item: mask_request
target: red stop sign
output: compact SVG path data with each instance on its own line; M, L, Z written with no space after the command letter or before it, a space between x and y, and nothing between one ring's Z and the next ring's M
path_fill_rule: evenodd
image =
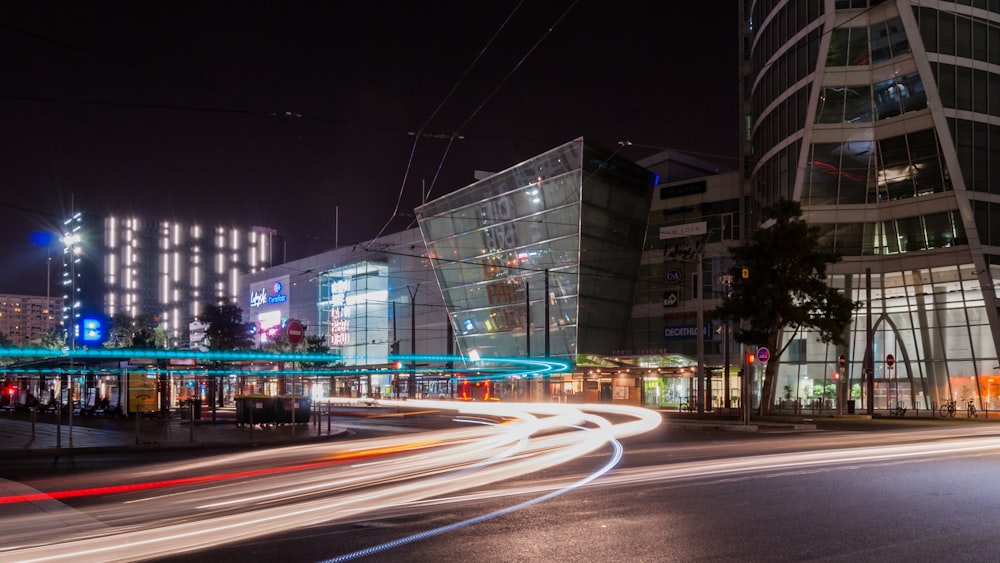
M300 321L292 320L287 324L286 329L287 338L291 344L296 344L302 341L304 331Z
M894 367L895 360L894 356L891 354L889 354L886 359L887 366L890 368Z

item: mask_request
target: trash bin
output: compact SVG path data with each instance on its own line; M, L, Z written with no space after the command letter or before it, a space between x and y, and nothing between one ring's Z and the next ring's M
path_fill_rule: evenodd
M847 413L850 414L855 414L856 405L856 401L854 400L848 400L847 403Z
M186 399L180 402L179 407L182 419L186 420L191 419L192 409L193 404L193 417L196 421L201 419L201 399L190 398L192 399Z

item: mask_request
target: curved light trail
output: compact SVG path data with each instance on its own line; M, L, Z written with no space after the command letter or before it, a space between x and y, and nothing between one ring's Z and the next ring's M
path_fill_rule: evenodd
M311 363L319 365L328 365L334 362L342 362L353 366L322 367L270 370L265 373L269 375L352 375L372 373L458 373L481 372L484 378L508 375L518 375L522 377L538 377L570 371L570 363L556 358L486 357L473 360L465 356L447 355L346 356L324 353L294 352L277 352L257 350L233 351L210 351L154 349L146 350L107 348L56 350L38 347L0 347L0 356L17 359L98 360L127 360L133 358L160 360L180 359L193 360L198 363L257 361L279 363ZM92 368L24 366L13 365L4 369L9 373L80 374ZM234 370L190 369L171 368L170 372L206 375L230 375ZM400 363L399 368L365 367L373 362ZM418 363L435 365L417 367ZM459 367L447 368L451 364L459 364Z
M589 482L610 470L620 456L618 439L655 428L661 421L660 413L640 408L600 405L466 403L429 401L408 401L398 405L420 409L458 410L461 415L494 417L503 424L477 425L400 437L290 447L103 473L90 479L119 483L118 488L88 499L77 508L67 506L57 499L78 496L67 490L23 491L7 496L0 518L5 539L0 559L22 561L123 561L166 556L313 525L355 519L374 512L383 514L402 507L543 470L612 445L609 462L574 484L564 484L530 502L538 502ZM528 505L524 503L483 517L495 517ZM17 484L0 483L6 490L17 489Z

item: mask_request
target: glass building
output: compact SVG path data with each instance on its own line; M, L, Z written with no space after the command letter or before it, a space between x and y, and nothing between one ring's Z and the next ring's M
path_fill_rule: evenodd
M241 276L239 305L243 312L243 320L254 325L258 347L265 347L291 318L302 323L306 339L319 337L320 341L339 357L338 366L368 368L372 373L338 375L329 382L319 382L333 387L312 390L318 395L391 397L451 396L456 389L449 387L449 377L422 371L411 380L408 362L394 384L394 371L379 373L378 368L392 365L395 354L408 355L444 356L453 352L447 317L420 232L414 228L355 245L341 247Z
M655 176L650 171L579 138L417 208L417 219L454 330L459 353L467 357L547 356L567 359L576 365L579 355L607 355L624 347L636 284ZM555 389L541 389L541 393L578 393L598 387L577 380ZM606 382L607 393L617 392Z
M743 1L743 52L744 175L751 204L748 225L757 223L756 210L781 198L801 201L807 222L820 227L823 244L845 258L829 270L830 282L859 303L846 347L822 344L811 334L788 334L775 388L805 404L824 408L834 376L847 378L847 398L870 412L899 406L918 410L935 409L950 401L972 401L979 408L996 409L1000 403L1000 363L998 357L997 281L1000 277L1000 3L994 1L934 2L911 0L833 0Z

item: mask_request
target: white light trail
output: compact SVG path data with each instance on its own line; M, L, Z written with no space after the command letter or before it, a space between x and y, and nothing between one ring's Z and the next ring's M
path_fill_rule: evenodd
M126 561L196 550L317 524L335 522L513 478L558 465L611 444L617 452L604 468L572 485L563 485L561 491L587 483L611 469L621 453L618 438L654 428L662 422L660 414L646 409L600 405L457 403L430 401L408 401L399 405L409 408L459 410L462 414L498 417L503 423L350 443L346 450L343 443L314 445L218 457L191 463L173 463L144 470L142 479L175 477L179 470L189 474L203 474L231 467L280 467L298 463L309 467L295 473L271 472L239 479L197 484L156 495L157 502L138 502L113 494L85 512L107 525L96 529L54 529L37 521L5 535L6 547L0 547L0 558L22 561ZM629 419L617 425L601 416L604 412ZM135 482L135 474L121 472L129 482ZM347 459L350 464L321 464ZM538 502L560 492L553 492L531 502ZM13 516L0 516L2 526ZM40 534L38 530L52 530L51 534Z

